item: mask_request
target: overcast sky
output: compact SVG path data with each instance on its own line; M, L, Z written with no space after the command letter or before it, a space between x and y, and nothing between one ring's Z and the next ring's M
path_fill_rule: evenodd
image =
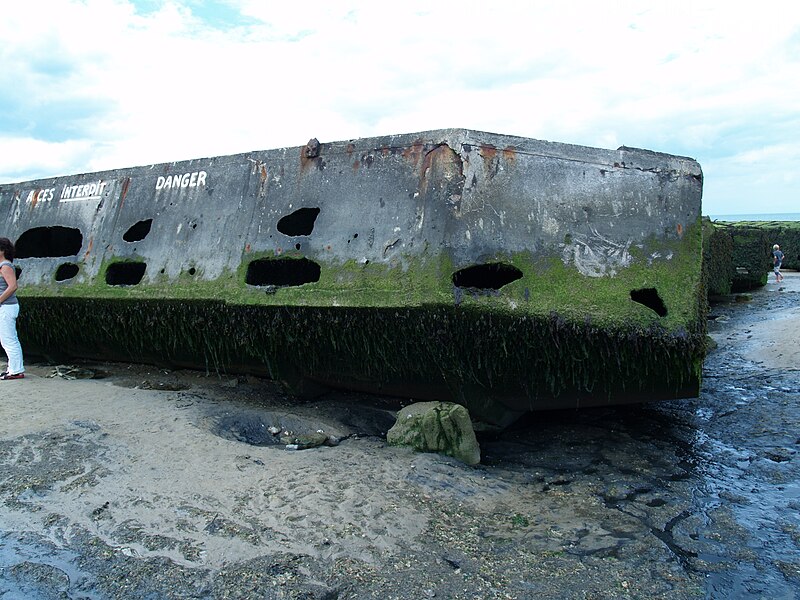
M704 214L800 212L800 2L682 2L476 1L236 0L29 0L3 2L0 11L0 183L305 144L313 136L324 142L446 128L463 128L613 149L625 145L697 158L704 170Z

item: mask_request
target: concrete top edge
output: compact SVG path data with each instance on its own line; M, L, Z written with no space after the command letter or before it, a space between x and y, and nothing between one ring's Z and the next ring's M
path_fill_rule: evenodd
M677 172L683 175L703 177L699 162L691 158L649 150L622 146L615 150L494 133L468 129L453 128L359 138L328 142L320 141L320 154L359 151L363 152L391 148L446 144L458 152L469 152L474 147L480 151L488 148L531 155L603 166L661 172ZM67 173L43 177L38 179L14 182L0 183L0 189L70 178L89 177L93 178L116 177L127 171L168 167L190 166L210 162L233 162L249 159L253 160L299 156L306 144L298 146L248 151L235 154L193 158L167 162L127 166L95 172Z
M442 129L414 133L400 134L381 137L365 138L327 144L331 146L374 140L392 140L396 146L413 144L416 139L435 144L447 141L454 150L463 149L463 145L476 146L488 146L498 150L508 149L525 154L589 163L594 165L645 170L677 171L685 175L703 176L701 168L696 159L650 150L621 146L615 150L502 134L466 129ZM393 144L374 144L378 148Z

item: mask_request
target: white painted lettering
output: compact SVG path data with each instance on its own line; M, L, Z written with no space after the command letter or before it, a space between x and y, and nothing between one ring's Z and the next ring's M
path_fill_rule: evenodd
M207 172L203 171L197 171L157 177L155 188L157 191L165 189L183 189L191 187L202 187L206 185L207 177Z
M33 203L49 201L53 199L55 192L55 188L50 188L46 189L40 189L34 190L30 190L26 196L26 203Z
M60 201L89 200L100 200L107 184L101 180L95 182L83 184L70 185L66 184L63 186L59 197Z

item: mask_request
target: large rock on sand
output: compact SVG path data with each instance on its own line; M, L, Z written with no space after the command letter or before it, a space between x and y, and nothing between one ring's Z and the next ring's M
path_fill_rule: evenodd
M398 414L395 425L388 431L387 438L388 444L409 446L418 451L441 453L455 458L467 464L474 465L480 463L480 450L467 409L461 405L445 402L424 402L410 405L402 409Z

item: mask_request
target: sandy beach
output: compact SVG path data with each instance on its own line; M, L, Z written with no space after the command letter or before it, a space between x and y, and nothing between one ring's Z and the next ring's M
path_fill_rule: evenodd
M0 401L0 599L15 598L529 598L704 597L703 569L686 569L674 547L700 543L676 536L675 520L689 510L691 491L682 474L680 451L672 437L643 439L626 428L633 418L668 427L685 406L631 413L590 412L577 423L573 412L540 418L537 426L482 440L483 464L473 468L446 457L386 446L385 435L399 407L409 401L335 392L311 402L298 403L270 381L249 377L228 377L188 371L165 371L142 365L83 363L65 366L30 364L24 381L2 382ZM739 344L748 361L771 368L798 369L800 310L796 305L777 309L739 329L711 333L721 346ZM295 433L324 431L336 444L294 452L277 443L269 428ZM770 282L758 301L800 292L800 273L788 273L781 290Z
M800 343L798 339L800 332L800 304L793 307L776 310L773 314L749 327L745 356L756 363L767 365L771 368L796 370L800 368ZM766 288L767 293L783 294L800 292L800 272L784 272L784 281L780 284L775 283L772 274Z

